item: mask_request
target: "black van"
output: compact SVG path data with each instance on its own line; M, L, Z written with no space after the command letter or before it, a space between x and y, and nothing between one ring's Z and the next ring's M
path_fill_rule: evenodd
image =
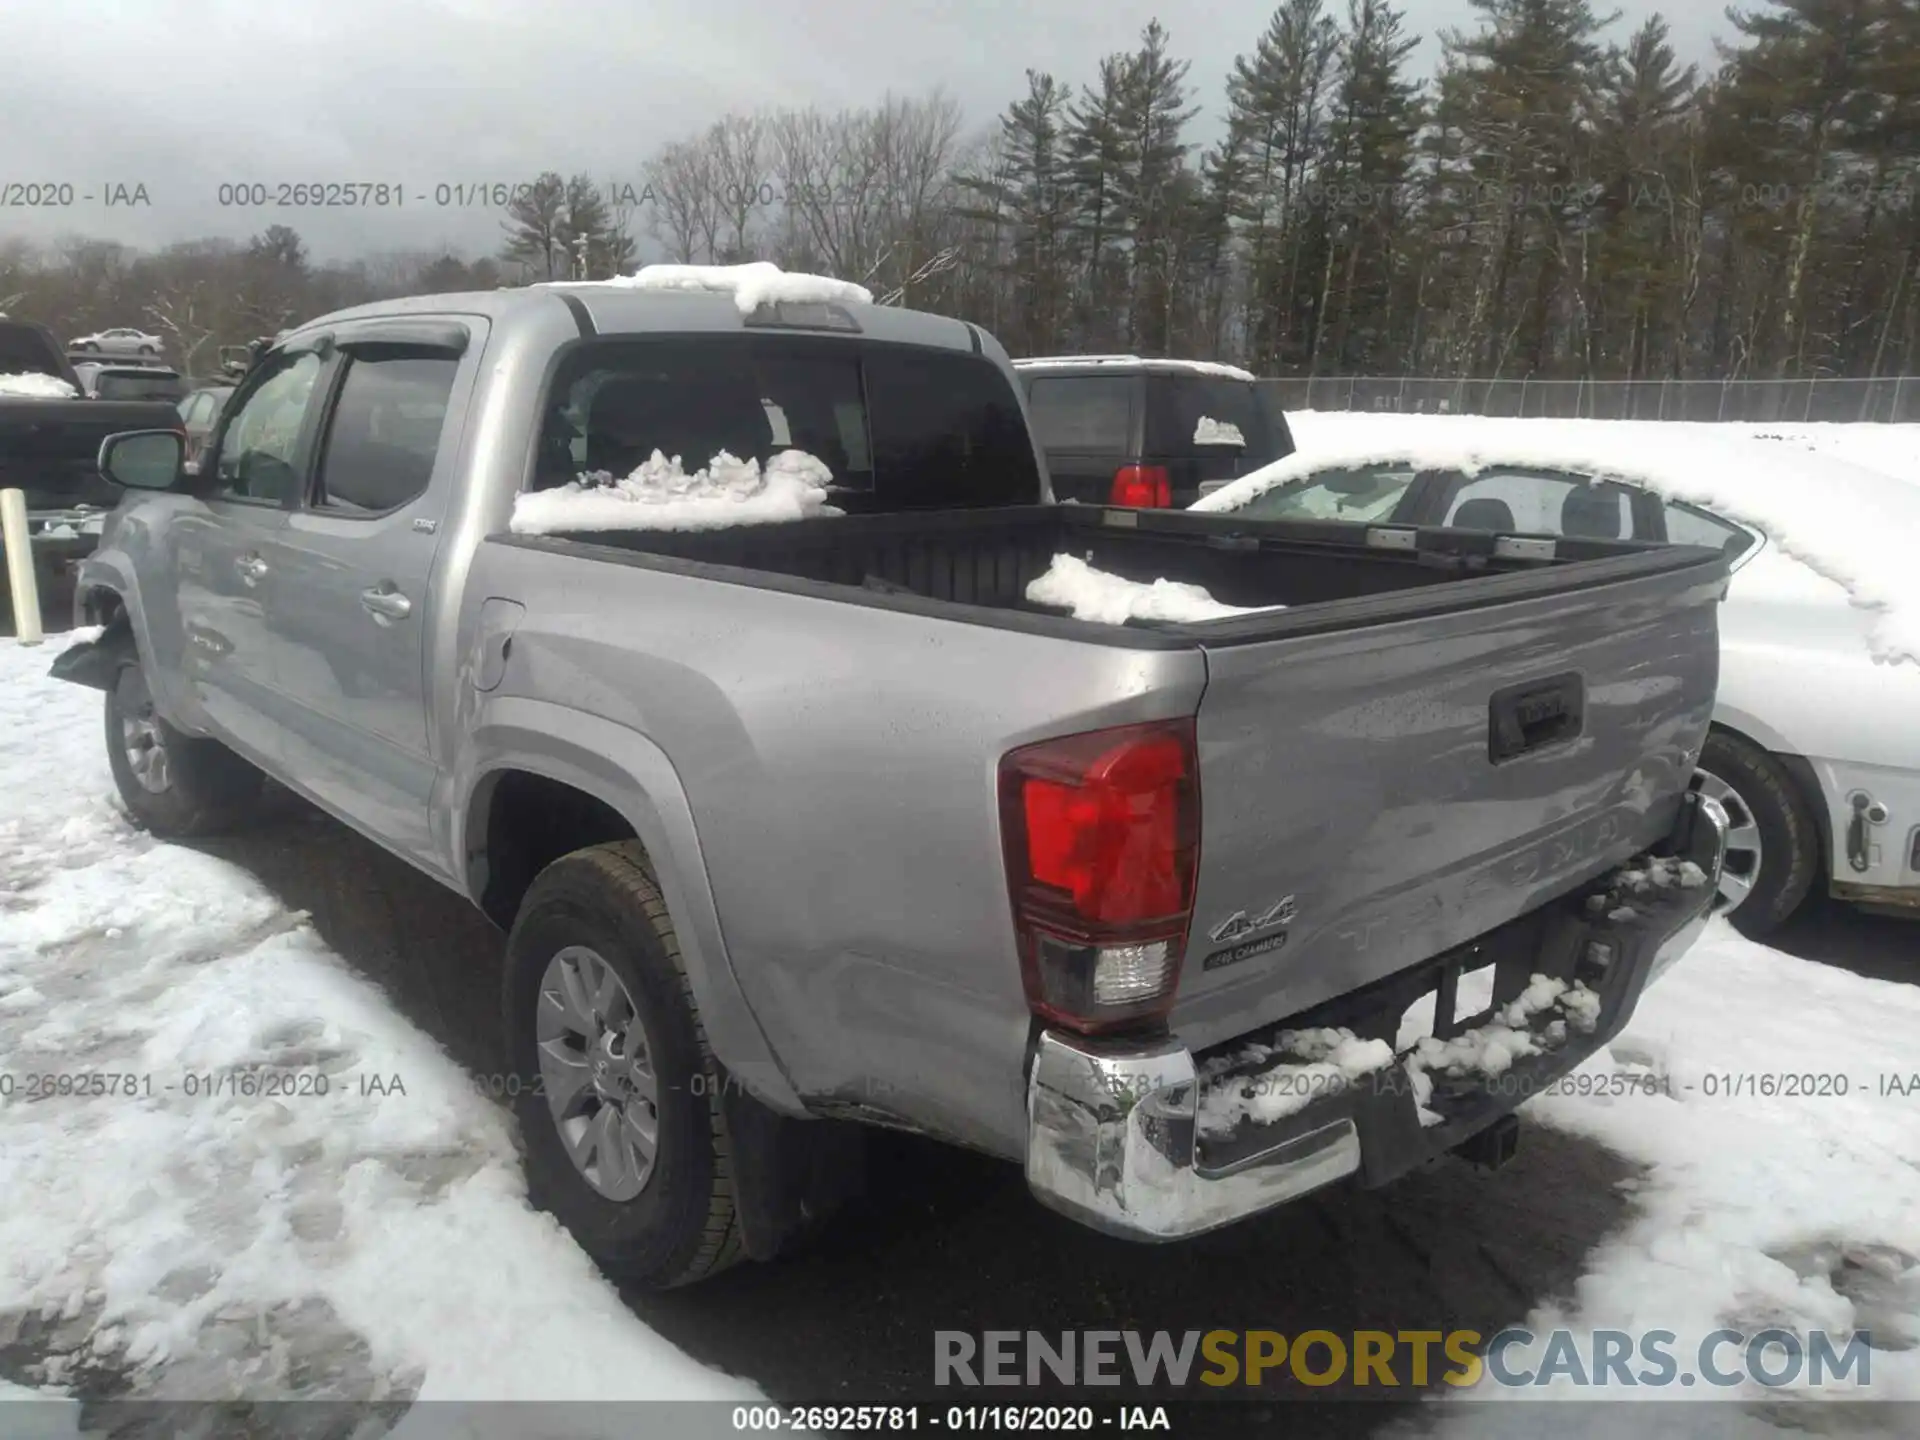
M1235 479L1291 454L1296 449L1284 416L1249 372L1213 363L1129 356L1036 357L1013 361L1025 392L1032 429L1048 463L1055 498L1085 503L1151 508L1183 508L1199 499L1203 483Z

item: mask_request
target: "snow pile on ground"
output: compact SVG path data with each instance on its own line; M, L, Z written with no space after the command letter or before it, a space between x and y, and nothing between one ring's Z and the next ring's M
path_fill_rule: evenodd
M760 261L730 266L712 265L650 264L633 274L599 281L545 282L541 284L593 285L642 290L696 291L732 294L742 315L750 315L762 305L776 303L811 303L872 304L872 291L855 283L825 276L783 271L770 262Z
M524 534L640 530L702 530L789 521L839 512L825 503L833 474L823 462L801 450L785 450L771 457L763 470L755 459L740 460L723 450L691 475L682 469L682 457L666 457L656 449L648 461L623 478L596 471L564 486L518 495L510 524L511 531Z
M1748 941L1719 921L1647 991L1626 1031L1575 1073L1614 1083L1563 1086L1528 1102L1529 1118L1597 1141L1647 1168L1633 1185L1638 1217L1588 1258L1588 1272L1563 1303L1541 1305L1523 1323L1537 1336L1562 1326L1584 1336L1597 1329L1675 1331L1672 1354L1690 1371L1702 1339L1723 1326L1750 1335L1777 1325L1801 1336L1824 1329L1839 1350L1854 1330L1874 1335L1869 1387L1762 1387L1577 1388L1563 1380L1510 1392L1483 1381L1470 1398L1737 1400L1920 1400L1920 1022L1920 990L1797 959ZM1539 1434L1540 1413L1516 1410L1509 1427L1475 1404L1451 1412L1449 1430L1463 1437ZM1797 1433L1839 1433L1802 1404L1785 1403L1780 1425ZM1544 1348L1538 1343L1511 1351L1514 1369L1538 1367ZM1912 1433L1890 1411L1886 1433ZM1736 1363L1736 1346L1718 1355L1723 1370ZM1706 1433L1681 1420L1680 1433Z
M61 399L78 397L79 392L71 383L57 376L27 372L0 375L0 396L16 398L43 399Z
M1246 442L1243 434L1239 428L1230 422L1219 421L1207 416L1200 416L1193 438L1194 445L1208 445L1244 447Z
M1024 595L1030 602L1070 609L1075 619L1119 625L1132 619L1181 623L1195 622L1281 609L1285 606L1235 607L1214 600L1204 587L1161 579L1149 583L1133 581L1098 569L1073 555L1056 554L1047 571L1030 583Z
M1558 420L1358 413L1290 416L1299 451L1203 498L1192 507L1196 511L1231 511L1269 489L1297 480L1322 467L1400 463L1470 472L1503 465L1570 469L1636 483L1674 500L1698 504L1765 532L1780 549L1846 590L1853 604L1872 615L1867 641L1877 660L1920 662L1920 568L1913 564L1911 536L1920 532L1920 487L1889 474L1777 442L1723 434L1715 426Z
M1271 1043L1249 1042L1205 1064L1198 1096L1197 1128L1204 1138L1230 1137L1244 1119L1258 1125L1274 1123L1301 1110L1323 1096L1340 1092L1363 1076L1382 1070L1394 1061L1393 1049L1382 1040L1363 1040L1347 1027L1322 1027L1299 1031L1282 1031ZM1282 1058L1251 1076L1221 1078L1228 1069L1263 1064L1277 1056Z
M1837 423L1830 422L1792 425L1756 424L1731 425L1750 437L1797 446L1881 471L1912 482L1920 482L1920 424Z
M99 693L45 677L59 644L31 649L0 639L0 915L0 1336L11 1382L53 1387L81 1372L119 1377L114 1389L153 1399L758 1399L754 1388L699 1364L636 1320L571 1239L527 1204L508 1117L449 1059L244 870L133 830L116 806L102 748Z

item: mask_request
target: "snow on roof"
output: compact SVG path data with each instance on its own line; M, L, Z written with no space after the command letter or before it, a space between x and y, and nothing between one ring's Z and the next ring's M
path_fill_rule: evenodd
M1250 372L1235 366L1216 362L1130 355L1090 355L1086 356L1054 356L1017 359L1012 362L1017 369L1078 368L1112 365L1118 367L1150 367L1159 369L1180 370L1254 382L1258 378Z
M562 486L518 495L510 522L512 533L541 534L572 532L659 530L706 530L749 524L782 522L838 512L825 504L832 475L825 463L803 451L789 449L771 456L763 470L755 459L740 460L723 451L689 475L682 467L682 457L666 457L659 451L625 477L615 479L603 472Z
M825 276L783 271L770 262L760 261L730 266L663 264L647 265L634 274L595 281L538 282L539 286L589 286L644 290L690 291L732 294L741 313L748 316L765 303L811 303L872 304L872 292L862 285Z
M29 372L0 375L0 396L13 398L54 399L75 398L79 393L71 383L57 376Z
M1872 616L1867 642L1877 661L1920 663L1920 485L1796 446L1744 437L1679 433L1681 426L1662 426L1651 436L1645 427L1602 421L1493 419L1480 417L1352 415L1349 424L1323 427L1323 416L1298 429L1302 449L1205 497L1190 508L1204 512L1232 511L1269 490L1326 468L1395 463L1476 474L1494 465L1569 470L1639 485L1672 500L1692 503L1762 531L1784 552L1845 589L1852 603Z

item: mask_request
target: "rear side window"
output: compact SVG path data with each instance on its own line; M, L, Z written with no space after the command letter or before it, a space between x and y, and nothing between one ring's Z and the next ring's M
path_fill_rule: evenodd
M176 402L186 393L185 381L177 374L167 372L101 371L96 377L96 395L100 399Z
M1031 439L1008 382L996 367L965 357L930 351L903 350L868 368L867 380L880 508L903 509L1030 504L1038 501L1040 484Z
M361 514L388 512L414 499L427 490L459 362L454 356L396 350L356 351L348 361L326 437L313 500L314 509Z
M1146 386L1147 402L1146 453L1149 458L1181 458L1210 455L1238 457L1264 465L1285 453L1275 447L1255 383L1225 376L1149 373Z
M0 322L0 374L36 373L58 376L62 373L59 353L50 347L37 331L24 325Z
M1077 454L1122 456L1129 453L1132 443L1132 405L1137 381L1124 376L1035 378L1028 390L1028 407L1035 439L1045 451Z
M564 365L551 392L532 488L551 488L590 474L629 476L657 452L689 473L708 467L718 453L765 462L784 449L804 450L832 472L836 503L885 510L1037 502L1039 473L1011 385L992 363L966 354L806 336L691 336L612 342L582 347Z

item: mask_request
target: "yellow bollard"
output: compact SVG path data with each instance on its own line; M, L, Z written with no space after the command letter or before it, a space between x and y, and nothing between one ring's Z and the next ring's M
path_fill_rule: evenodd
M0 538L4 538L4 549L17 641L23 645L39 645L44 638L33 557L29 538L25 494L20 488L0 489Z

